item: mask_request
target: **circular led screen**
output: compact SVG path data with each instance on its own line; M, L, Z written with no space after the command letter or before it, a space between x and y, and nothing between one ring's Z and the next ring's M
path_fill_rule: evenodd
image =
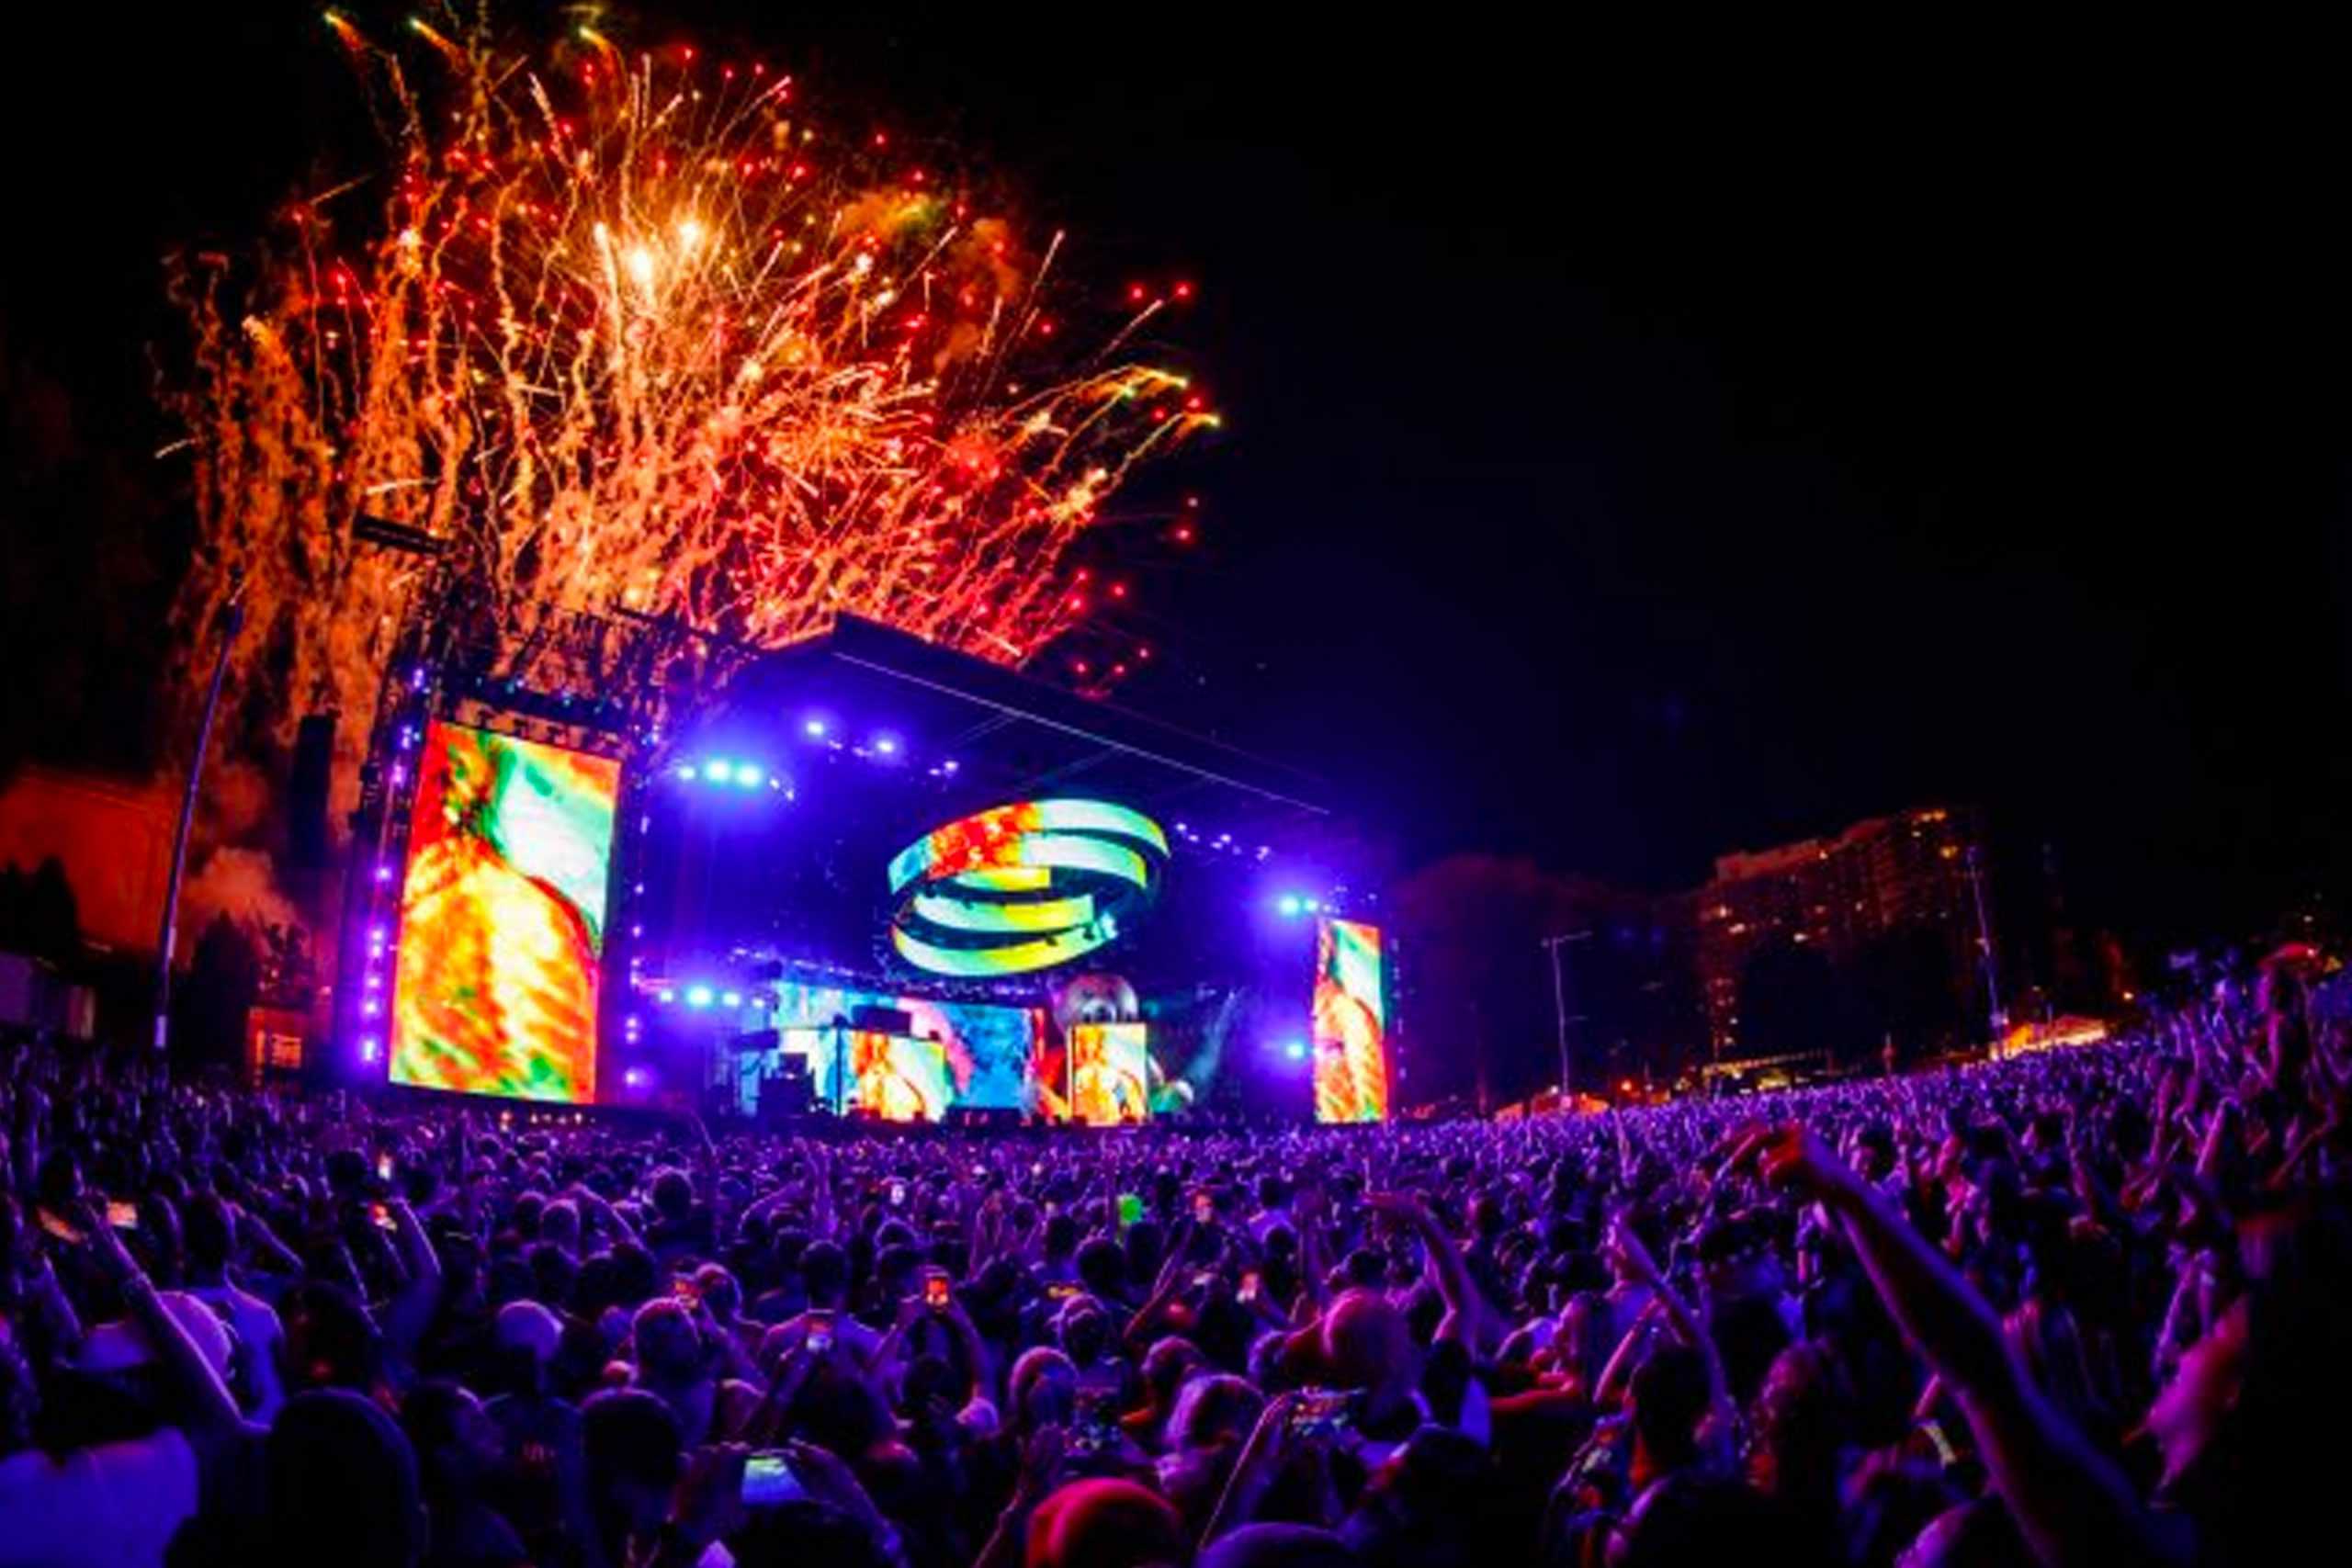
M977 977L1027 973L1069 962L1108 944L1149 897L1169 856L1167 837L1154 821L1126 807L1091 799L1046 799L998 806L934 829L894 856L888 871L896 906L890 934L894 949L909 963L937 975Z

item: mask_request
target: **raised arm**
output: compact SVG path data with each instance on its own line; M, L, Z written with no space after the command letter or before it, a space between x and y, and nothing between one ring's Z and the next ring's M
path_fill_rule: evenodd
M1921 1235L1807 1131L1790 1123L1761 1145L1761 1170L1768 1182L1804 1191L1821 1201L1849 1240L1893 1316L1960 1404L1995 1483L2041 1562L2052 1565L2186 1562L2188 1554L2138 1500L2126 1478L2095 1450L2038 1392L2014 1361L1994 1312Z
M404 1359L411 1358L424 1335L440 1303L443 1279L438 1258L429 1238L408 1203L395 1197L385 1205L394 1223L394 1240L407 1276L386 1306L383 1326L388 1345Z
M1370 1193L1363 1199L1367 1209L1393 1217L1411 1228L1422 1245L1431 1276L1447 1309L1437 1334L1439 1338L1459 1337L1475 1355L1491 1354L1501 1336L1470 1274L1454 1240L1422 1201L1395 1193Z
M1603 1242L1603 1255L1624 1277L1647 1289L1679 1337L1702 1358L1709 1380L1710 1411L1720 1430L1728 1432L1736 1414L1721 1357L1713 1341L1682 1297L1669 1286L1644 1243L1621 1213L1611 1220Z
M163 1302L155 1287L110 1227L85 1212L79 1216L100 1269L111 1280L160 1359L176 1398L187 1435L192 1440L202 1441L223 1438L242 1425L242 1416L232 1395L187 1332Z

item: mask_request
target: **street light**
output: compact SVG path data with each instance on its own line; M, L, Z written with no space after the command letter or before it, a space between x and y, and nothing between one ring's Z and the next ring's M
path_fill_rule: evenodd
M1568 1033L1569 1018L1566 1008L1565 982L1560 950L1567 944L1590 939L1595 933L1589 929L1545 937L1543 942L1550 959L1555 1002L1559 1066L1559 1093L1564 1105L1572 1089L1572 1074Z

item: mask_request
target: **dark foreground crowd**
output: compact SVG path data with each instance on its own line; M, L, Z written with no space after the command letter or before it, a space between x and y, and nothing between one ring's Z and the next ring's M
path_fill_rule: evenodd
M1161 1129L1095 1138L781 1139L535 1114L486 1115L189 1088L26 1044L0 1060L0 1563L609 1568L701 1564L1138 1568L1147 1564L2126 1563L2333 1561L2347 1389L2346 1040L2284 966L2237 998L2181 1013L2132 1043L1774 1097L1534 1122L1226 1134Z

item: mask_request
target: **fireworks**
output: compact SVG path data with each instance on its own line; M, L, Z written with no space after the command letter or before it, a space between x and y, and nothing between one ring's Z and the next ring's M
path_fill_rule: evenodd
M779 644L852 612L1010 665L1024 661L1086 616L1092 602L1071 550L1136 462L1216 419L1199 390L1139 355L1155 316L1193 294L1190 283L1133 288L1091 352L1052 289L1059 235L1035 246L945 173L902 158L884 133L838 134L804 115L792 79L761 64L707 62L684 48L631 56L586 29L538 64L501 54L483 28L414 27L424 75L330 12L328 21L380 97L393 156L386 175L296 201L249 271L211 257L179 263L174 287L192 322L190 364L170 392L194 457L200 558L178 614L191 637L239 580L250 612L238 667L248 728L282 742L306 707L368 714L416 562L354 540L355 518L379 514L434 535L497 637L516 647L555 611L641 612L755 643Z

